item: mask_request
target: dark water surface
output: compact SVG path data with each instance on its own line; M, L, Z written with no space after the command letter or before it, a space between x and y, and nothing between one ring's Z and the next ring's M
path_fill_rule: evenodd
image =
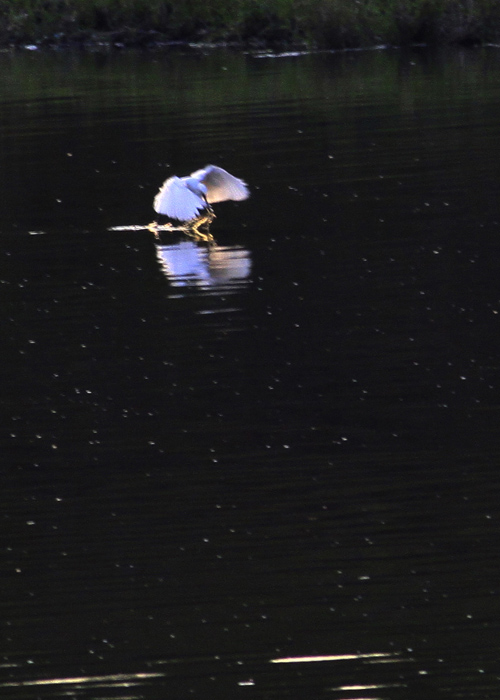
M97 55L24 53L0 55L0 136L1 448L0 691L2 699L81 698L88 700L244 699L369 700L500 697L500 282L500 51L491 49L449 54L374 52L275 58L213 53ZM173 232L156 240L149 231L108 229L150 222L153 198L164 177L189 172L208 163L218 164L249 182L253 195L247 202L220 204L212 228L217 244L210 248Z

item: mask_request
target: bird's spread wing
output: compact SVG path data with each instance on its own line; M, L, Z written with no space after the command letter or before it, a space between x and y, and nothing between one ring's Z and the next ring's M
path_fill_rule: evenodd
M187 188L181 178L174 176L165 181L154 200L154 209L156 212L181 221L187 221L196 217L199 213L206 205L202 198L197 195Z
M222 168L213 165L209 165L204 168L193 173L191 177L198 179L206 186L207 190L206 198L209 203L214 203L229 200L241 201L249 197L249 191L246 183L242 180L235 177Z

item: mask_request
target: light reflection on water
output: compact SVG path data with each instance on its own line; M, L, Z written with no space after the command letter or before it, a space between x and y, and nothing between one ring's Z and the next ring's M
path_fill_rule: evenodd
M31 688L35 689L55 687L57 693L65 693L72 696L81 696L81 690L86 698L88 692L99 692L99 697L107 697L119 700L141 698L143 693L149 682L161 679L162 684L167 682L168 672L149 672L118 673L103 675L82 675L69 677L39 678L0 683L0 687L5 693L10 688ZM273 664L284 664L359 661L363 663L391 663L408 661L408 659L399 658L399 654L381 653L360 653L358 654L344 654L325 656L280 658L268 660ZM393 683L347 684L329 688L329 692L386 691L392 688L403 688L407 684L395 682ZM259 675L264 671L258 667L265 661L256 659L252 662L255 676L244 676L244 670L240 671L234 680L234 687L254 687L259 685ZM173 666L171 676L176 666L180 667L178 672L181 676L186 672L181 669L186 663L187 659L178 658L153 661L148 666ZM217 655L214 659L199 659L200 662L211 664L216 669L219 658ZM125 688L129 691L126 695L117 695L114 690ZM350 695L349 700L367 700L357 695ZM370 695L368 700L378 700L380 696ZM245 666L245 662L241 661L237 665ZM133 695L130 690L137 688Z
M271 659L271 663L279 664L298 663L309 663L328 662L352 660L363 660L367 659L372 660L381 660L379 659L394 661L399 659L392 654L386 653L372 653L364 654L360 653L358 654L339 654L333 655L311 656L287 657Z
M84 676L61 678L48 678L6 683L0 683L0 688L14 687L45 686L68 686L93 687L101 689L104 687L128 687L139 684L137 682L152 678L157 678L165 676L161 673L131 673L129 674L122 673L102 676Z
M173 244L156 244L156 253L161 269L173 287L197 287L205 289L211 289L226 293L239 291L251 282L251 265L250 252L244 248L235 246L204 245L188 240L183 240Z

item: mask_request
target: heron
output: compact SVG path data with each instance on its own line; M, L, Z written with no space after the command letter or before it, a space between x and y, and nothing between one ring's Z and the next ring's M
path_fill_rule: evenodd
M185 223L198 233L198 227L205 223L210 223L215 216L211 204L229 200L240 201L248 198L250 194L246 183L220 167L213 165L208 165L184 177L172 176L165 181L154 199L154 209L157 213ZM205 209L207 213L201 217L200 215Z

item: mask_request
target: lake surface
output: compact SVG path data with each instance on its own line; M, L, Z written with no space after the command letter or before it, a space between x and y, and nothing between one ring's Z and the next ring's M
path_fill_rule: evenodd
M498 697L500 610L500 282L500 49L492 48L448 53L376 51L276 57L189 50L142 54L16 52L0 54L0 162L1 422L1 698L20 699L81 698L87 700L279 699L384 700ZM250 200L216 205L212 247L177 232L160 235L131 228L153 220L152 199L165 177L186 174L210 162L219 165L250 183Z

